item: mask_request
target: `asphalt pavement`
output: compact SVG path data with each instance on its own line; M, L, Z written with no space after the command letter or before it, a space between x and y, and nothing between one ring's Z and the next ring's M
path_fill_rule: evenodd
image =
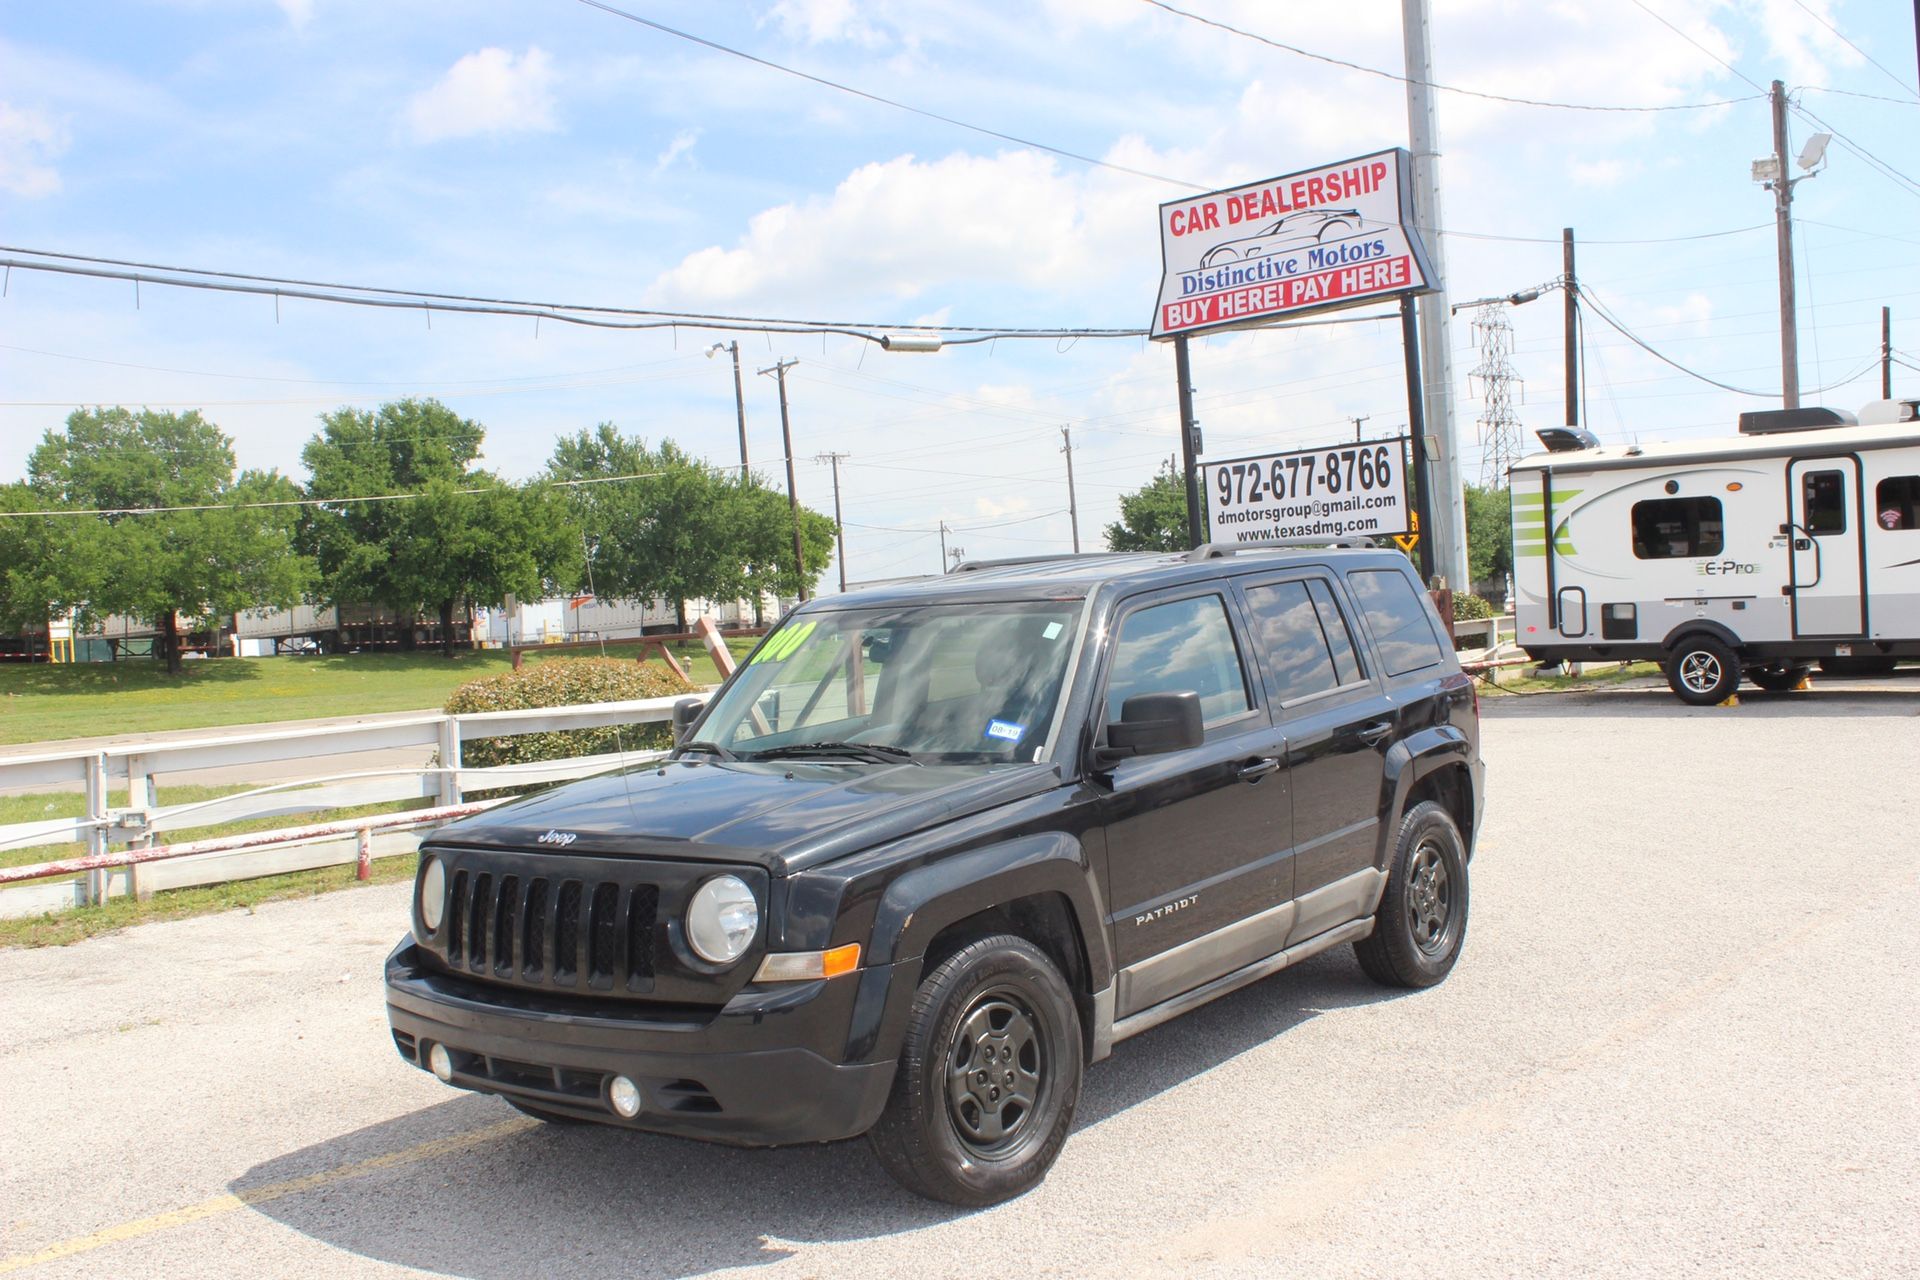
M1920 843L1920 696L1823 686L1808 694L1743 694L1739 708L1687 709L1661 690L1486 700L1490 792L1463 961L1442 987L1411 995L1372 986L1341 948L1127 1042L1089 1073L1076 1131L1048 1182L1019 1201L978 1213L929 1204L893 1188L861 1144L751 1152L607 1130L543 1128L490 1099L448 1091L395 1055L380 1004L380 960L404 929L406 887L384 886L128 931L66 948L0 953L0 1272L45 1276L900 1276L1891 1276L1920 1274Z

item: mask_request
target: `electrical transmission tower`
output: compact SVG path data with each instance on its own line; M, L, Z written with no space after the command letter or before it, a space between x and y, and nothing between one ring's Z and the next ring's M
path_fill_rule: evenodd
M1505 487L1508 468L1521 457L1520 426L1514 411L1514 385L1523 381L1516 376L1510 358L1512 347L1512 327L1506 311L1506 299L1495 299L1480 306L1471 325L1475 344L1480 353L1480 362L1469 374L1470 384L1480 392L1484 405L1477 422L1482 453L1482 477L1485 487Z

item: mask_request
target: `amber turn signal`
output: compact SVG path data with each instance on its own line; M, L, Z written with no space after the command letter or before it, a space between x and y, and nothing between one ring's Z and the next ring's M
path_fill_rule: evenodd
M764 958L753 980L763 983L813 980L835 977L858 970L862 947L856 942L823 951L788 953L771 953Z

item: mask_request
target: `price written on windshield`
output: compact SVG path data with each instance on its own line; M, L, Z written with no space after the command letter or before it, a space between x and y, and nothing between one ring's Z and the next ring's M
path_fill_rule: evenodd
M1389 535L1407 530L1410 507L1406 499L1403 441L1396 439L1204 463L1212 540L1225 542L1360 535Z

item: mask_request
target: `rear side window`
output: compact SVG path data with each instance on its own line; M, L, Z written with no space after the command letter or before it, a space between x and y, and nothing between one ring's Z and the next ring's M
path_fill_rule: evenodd
M1254 646L1265 657L1277 700L1284 703L1326 692L1360 679L1352 642L1324 581L1302 580L1247 588L1246 593Z
M1718 499L1709 497L1651 499L1637 503L1630 509L1634 554L1639 559L1692 558L1719 554L1724 546L1722 505Z
M1211 725L1251 711L1251 701L1223 599L1212 594L1138 609L1122 620L1107 696L1109 722L1118 722L1126 699L1139 694L1193 691L1199 695L1206 724Z
M1366 570L1349 573L1346 578L1360 610L1365 614L1376 643L1384 670L1391 675L1402 674L1440 662L1443 651L1427 610L1407 575L1393 570Z
M1920 476L1892 476L1879 481L1876 490L1875 519L1881 528L1889 530L1920 530Z

